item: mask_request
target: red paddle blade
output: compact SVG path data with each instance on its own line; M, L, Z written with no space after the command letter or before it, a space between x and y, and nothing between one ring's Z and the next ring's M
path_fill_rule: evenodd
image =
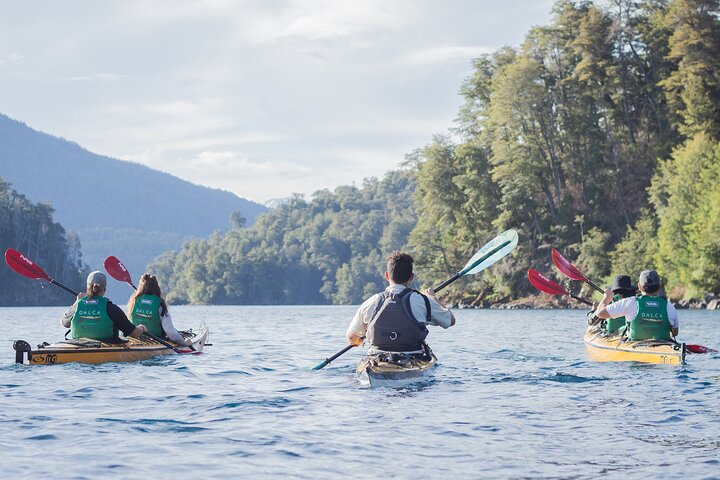
M534 287L543 292L552 295L570 295L565 289L555 282L549 279L534 269L528 269L528 278L530 282Z
M106 270L114 279L133 285L132 280L130 275L128 271L121 261L114 256L110 256L105 259L104 264Z
M581 272L558 252L554 247L551 253L553 262L561 273L574 280L580 280L578 281L588 282L587 277Z
M693 344L686 344L686 350L692 353L698 354L711 353L717 352L717 350L707 347L701 345Z
M40 267L21 253L13 249L10 248L5 251L5 260L10 268L21 275L34 279L42 279L51 282L52 280L46 272Z

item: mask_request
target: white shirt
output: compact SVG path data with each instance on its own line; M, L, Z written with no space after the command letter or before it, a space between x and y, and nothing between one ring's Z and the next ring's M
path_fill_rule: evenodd
M168 339L173 342L182 345L186 345L186 341L182 335L176 329L173 324L172 318L168 310L165 316L161 316L162 327ZM163 307L159 307L159 315L161 312Z
M638 303L635 296L618 300L606 306L606 309L611 318L616 318L624 316L628 322L629 322L635 319L639 310ZM667 311L670 324L672 328L679 328L679 323L676 310L672 303L668 300L667 305Z
M353 334L360 337L365 336L368 325L382 297L381 293L374 295L364 302L358 309L348 328L347 335ZM431 320L429 325L439 326L443 328L448 328L452 325L453 316L449 309L444 308L431 298L428 298L431 309ZM424 300L418 293L411 292L409 299L412 314L419 323L426 323L427 312ZM404 285L396 284L387 286L385 292L398 294L406 288Z

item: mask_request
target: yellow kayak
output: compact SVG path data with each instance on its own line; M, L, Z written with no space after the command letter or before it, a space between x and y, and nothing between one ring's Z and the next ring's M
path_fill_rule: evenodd
M397 388L425 380L428 374L437 363L437 358L426 345L426 353L418 355L408 354L397 352L386 352L365 356L358 365L356 373L361 382L373 386L388 386Z
M583 338L586 350L591 360L603 362L622 361L631 361L649 363L678 365L684 363L686 351L685 344L662 340L645 340L633 341L624 339L617 335L609 336L598 328L590 326L587 330Z
M142 360L156 356L176 353L175 348L181 353L191 353L202 352L207 342L209 332L207 326L203 322L197 332L191 330L180 332L186 339L192 339L194 351L185 346L178 345L166 340L167 345L145 336L141 339L130 338L119 340L115 343L83 338L79 339L65 340L52 344L44 343L39 345L34 351L27 342L23 340L15 341L13 347L16 351L16 362L32 365L48 365L74 362L94 364L109 362L130 362Z

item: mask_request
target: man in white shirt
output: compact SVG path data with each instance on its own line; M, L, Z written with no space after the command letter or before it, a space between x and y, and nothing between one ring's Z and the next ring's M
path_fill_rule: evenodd
M603 298L599 305L595 315L604 319L626 316L628 326L627 337L631 340L642 340L649 339L670 340L679 333L679 323L676 310L670 302L659 296L660 284L660 278L655 270L646 270L641 273L638 283L638 287L641 293L640 297L627 297L611 304L613 293L611 289L606 290Z
M455 324L455 316L437 298L433 289L427 289L424 295L408 287L414 279L412 256L401 252L393 252L388 259L385 278L389 285L384 292L373 295L359 307L347 330L346 336L350 345L361 345L366 337L371 346L371 352L386 351L413 353L422 352L427 330L426 325L435 325L446 329Z

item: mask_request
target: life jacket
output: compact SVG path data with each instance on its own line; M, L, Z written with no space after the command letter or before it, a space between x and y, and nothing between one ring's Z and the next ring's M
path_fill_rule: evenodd
M115 331L114 324L107 312L107 307L108 299L104 297L92 296L94 297L84 297L78 301L75 313L71 321L71 335L73 339L83 338L87 338L99 340L112 338L116 336Z
M638 305L638 314L630 323L628 331L628 338L631 340L644 340L648 339L667 340L671 340L671 326L667 309L667 300L658 296L649 296L643 295L636 298Z
M162 322L159 313L161 302L161 298L155 295L142 295L136 298L130 318L131 322L136 326L142 324L146 326L148 332L156 336L163 336L164 332L162 328Z
M405 289L399 293L383 292L380 301L368 325L366 336L372 346L380 350L399 352L405 352L422 350L428 331L425 323L421 323L413 316L410 304L410 297L412 292L420 294L425 302L426 312L426 322L430 324L431 312L429 299L421 293L409 288Z
M605 320L605 328L608 333L614 333L621 328L625 326L626 322L625 316L615 318L609 318ZM621 299L620 295L616 294L613 297L613 302L617 301Z

